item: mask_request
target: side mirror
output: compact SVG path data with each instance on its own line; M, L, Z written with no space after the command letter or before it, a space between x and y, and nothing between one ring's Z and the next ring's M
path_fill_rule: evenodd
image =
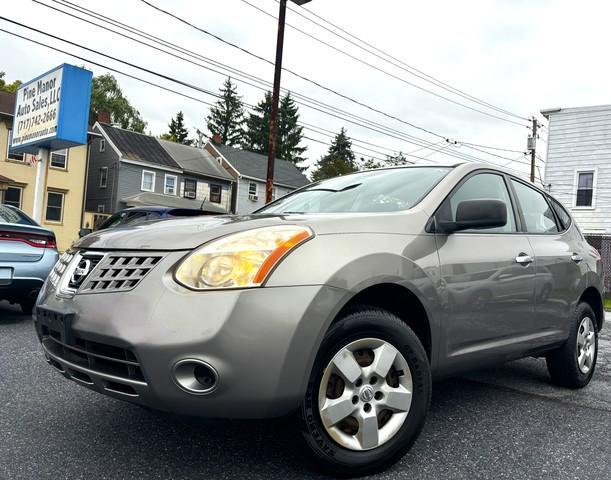
M507 207L504 201L496 200L467 200L459 203L456 213L456 218L455 222L439 220L437 222L438 229L444 233L450 234L459 231L471 229L484 229L502 227L507 224Z
M79 231L79 237L81 238L91 233L92 233L92 229L88 228L81 228Z

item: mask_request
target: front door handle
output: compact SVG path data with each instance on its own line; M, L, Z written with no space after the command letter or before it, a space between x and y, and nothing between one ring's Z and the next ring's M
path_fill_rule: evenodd
M573 253L570 259L576 263L580 263L582 260L583 262L583 257L579 254L577 253Z
M529 255L525 253L522 252L517 255L515 259L516 263L521 264L519 265L527 266L533 262L533 258Z

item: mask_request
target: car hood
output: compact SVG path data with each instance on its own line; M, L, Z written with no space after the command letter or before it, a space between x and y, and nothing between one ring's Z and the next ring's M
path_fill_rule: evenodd
M421 233L428 218L424 212L414 211L375 214L330 214L308 215L295 214L287 215L248 215L244 216L230 215L207 217L193 217L169 220L143 225L110 229L90 234L75 242L73 247L83 249L112 250L163 250L172 251L192 249L209 241L229 234L257 228L279 225L307 225L318 235L340 233L373 233L412 234Z

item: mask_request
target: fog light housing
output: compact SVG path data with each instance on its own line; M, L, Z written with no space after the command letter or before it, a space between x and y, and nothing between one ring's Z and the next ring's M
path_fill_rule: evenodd
M209 394L217 388L219 379L217 371L209 364L201 360L195 359L184 359L177 362L174 366L172 372L173 379L179 388L189 393L199 395Z

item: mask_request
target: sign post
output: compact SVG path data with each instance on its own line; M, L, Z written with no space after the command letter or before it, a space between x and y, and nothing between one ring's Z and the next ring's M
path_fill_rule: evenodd
M16 93L16 101L10 151L18 153L38 154L34 198L33 217L37 222L41 222L46 186L46 175L51 151L87 144L87 127L92 78L92 72L75 66L64 64L20 86Z

